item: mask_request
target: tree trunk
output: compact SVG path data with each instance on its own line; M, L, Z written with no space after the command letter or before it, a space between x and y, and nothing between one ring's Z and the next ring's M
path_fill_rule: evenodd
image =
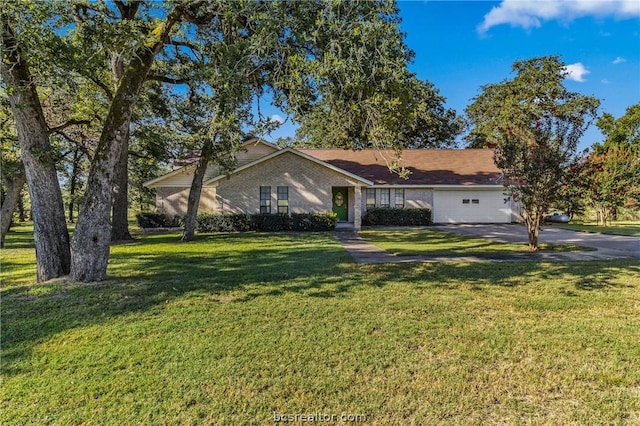
M132 238L128 228L128 169L127 165L128 161L129 131L129 120L122 126L121 133L123 140L119 158L115 165L114 182L113 190L114 194L112 216L112 231L111 240L116 241L131 240Z
M27 220L26 215L26 213L24 203L24 192L22 189L19 194L17 204L18 214L18 218L20 222L24 222Z
M110 213L112 205L116 163L122 156L122 150L126 148L123 126L130 121L133 107L156 56L168 38L172 29L182 16L179 4L157 28L150 33L149 37L134 55L132 61L126 69L112 101L90 169L86 192L72 240L72 248L71 275L74 280L86 282L101 281L105 279L109 254L111 235Z
M528 237L528 246L530 252L534 252L538 250L539 227L539 224L527 223Z
M0 243L0 247L4 248L5 237L9 230L11 225L13 214L19 201L22 189L26 181L26 177L23 171L16 176L11 177L5 176L5 183L7 187L7 193L2 202L0 210L0 228L1 232Z
M525 223L527 228L528 236L528 247L530 252L536 252L538 249L538 244L540 228L542 223L543 217L544 216L543 212L537 212L531 215L525 212Z
M208 164L208 157L210 150L210 143L205 143L205 146L202 151L202 156L198 161L192 182L188 198L187 212L185 219L183 234L181 240L184 241L192 241L195 236L195 228L197 219L197 215L203 184L203 180Z
M597 221L598 225L600 225L606 227L609 214L608 209L605 207L599 207L597 211Z
M3 56L0 68L2 76L8 88L10 102L14 117L31 200L37 268L37 278L39 282L56 278L69 273L70 261L69 235L66 226L62 196L55 168L55 156L49 141L48 129L40 102L24 54L20 50L12 30L5 20L2 28L3 48Z
M77 184L79 165L80 153L78 149L76 149L73 154L72 169L69 186L69 199L70 197L68 208L68 221L73 224L74 221L74 210L77 188L76 189Z
M120 133L122 136L122 147L119 160L115 163L115 175L112 215L112 231L111 240L116 241L131 240L132 238L128 228L128 152L130 133L130 119L121 125ZM111 62L112 74L116 87L121 80L124 74L124 66L121 53L111 52Z

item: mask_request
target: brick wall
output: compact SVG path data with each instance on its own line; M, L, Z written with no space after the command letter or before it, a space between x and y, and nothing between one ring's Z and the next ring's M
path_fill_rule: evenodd
M217 194L224 207L224 213L258 213L260 204L259 191L259 186L271 186L271 199L272 213L276 213L277 205L277 186L289 186L289 213L324 212L332 212L332 187L351 187L358 183L343 175L292 153L287 152L272 159L258 164L235 174L231 178L218 181ZM349 191L349 218L353 221L355 195L352 188Z

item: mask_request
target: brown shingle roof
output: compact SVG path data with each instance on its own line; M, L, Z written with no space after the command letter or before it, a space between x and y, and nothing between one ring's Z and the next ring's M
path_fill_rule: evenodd
M300 149L299 151L381 185L450 185L501 184L497 180L502 174L493 161L493 151L486 149L431 149L402 150L401 165L411 172L410 177L406 180L389 171L388 164L394 159L395 151L385 150L361 150L357 151L336 149Z

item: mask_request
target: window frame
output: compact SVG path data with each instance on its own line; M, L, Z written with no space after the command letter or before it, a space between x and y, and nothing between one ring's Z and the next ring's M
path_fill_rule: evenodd
M388 188L383 188L381 189L380 190L380 207L385 208L389 208L391 207L390 200L390 189ZM386 197L386 203L384 202Z
M394 204L395 208L404 208L405 204L405 192L404 188L395 188L394 195ZM401 201L401 203L398 203L399 198ZM400 193L400 197L398 196Z
M259 186L259 196L260 200L259 207L260 214L271 214L271 186Z
M277 214L289 214L289 195L288 186L277 186Z
M367 209L376 207L376 192L375 188L365 188L365 201L366 207ZM370 200L374 200L372 204L371 205ZM371 193L374 196L370 197Z

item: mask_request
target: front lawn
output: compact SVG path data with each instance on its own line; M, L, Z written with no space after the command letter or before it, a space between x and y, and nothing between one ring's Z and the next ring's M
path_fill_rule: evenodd
M528 252L528 245L521 243L502 243L490 240L470 237L427 228L414 229L383 230L377 229L365 230L360 233L361 237L371 243L397 256L436 256L440 257L471 256L483 257ZM569 244L551 244L543 243L538 246L539 251L568 251L585 250L585 248Z
M35 271L27 230L20 228L7 238L7 248L2 250L2 386L0 424L234 424L272 424L284 415L323 414L337 420L358 419L351 424L637 424L640 420L640 262L631 260L560 263L517 262L356 265L330 234L225 234L200 236L195 243L177 243L179 235L145 235L134 243L114 246L108 281L98 284L82 284L59 280L43 284L31 284Z
M606 227L599 225L595 222L559 224L552 224L562 229L566 229L584 232L617 235L635 236L640 237L640 222L636 221L615 221Z

